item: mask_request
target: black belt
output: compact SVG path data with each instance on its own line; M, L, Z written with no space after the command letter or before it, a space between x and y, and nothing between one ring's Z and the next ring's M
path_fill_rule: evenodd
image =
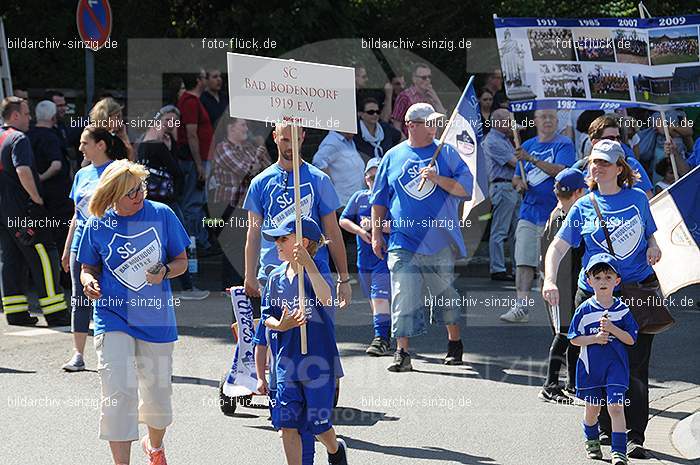
M511 180L503 178L496 178L491 181L493 183L505 183L505 182L509 183L513 182Z

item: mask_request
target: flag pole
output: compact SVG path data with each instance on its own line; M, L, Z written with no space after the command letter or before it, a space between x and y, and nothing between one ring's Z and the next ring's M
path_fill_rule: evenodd
M428 165L429 168L433 167L438 155L444 144L446 136L447 135L455 117L458 112L459 107L463 97L464 97L464 91L456 105L446 125L440 138L439 143ZM421 191L426 181L426 178L422 178L418 186L418 191ZM465 91L472 84L474 77L472 74L465 88Z
M299 127L296 121L292 121L291 128L293 163L295 218L296 242L303 246L303 236L301 220L302 216L301 212L300 175L300 170L299 137ZM304 266L298 265L297 269L299 304L299 309L305 315L305 307ZM301 338L301 354L305 356L308 352L307 331L305 323L300 326Z
M515 146L515 150L521 148L521 142L517 126L517 123L513 112L510 112L511 122L511 127L513 134ZM527 176L525 171L524 166L521 160L518 160L518 164L520 169L521 177L525 183L526 188L527 190Z

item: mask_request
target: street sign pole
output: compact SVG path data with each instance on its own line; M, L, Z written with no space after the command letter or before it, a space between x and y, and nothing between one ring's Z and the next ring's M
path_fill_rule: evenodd
M87 115L92 107L92 103L94 99L95 74L94 67L94 52L90 49L85 47L85 80L86 88L85 115Z

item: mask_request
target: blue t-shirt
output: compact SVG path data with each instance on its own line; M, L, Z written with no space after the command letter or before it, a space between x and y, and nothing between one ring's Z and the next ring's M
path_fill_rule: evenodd
M341 215L341 219L348 219L359 225L364 218L371 220L371 205L369 200L371 192L366 189L355 192L350 198L344 210ZM379 267L388 273L387 261L379 259L373 252L371 245L362 240L359 236L356 236L357 248L357 265L359 270L373 270ZM388 244L389 235L385 234L385 240Z
M537 225L544 225L557 204L557 200L553 191L555 182L554 178L530 162L522 162L526 175L528 188L525 192L520 209L519 218ZM535 158L553 164L557 164L569 167L575 163L575 149L573 143L568 137L557 135L550 142L539 142L538 137L531 138L522 144L522 148ZM521 163L518 163L515 172L515 176L523 177L520 169Z
M618 262L616 267L623 282L640 282L649 277L653 271L647 260L646 253L649 239L657 228L650 211L649 202L644 192L636 188L623 188L616 195L601 195L598 190L593 191L603 217L607 225L616 258ZM577 200L568 213L557 235L573 247L578 247L583 239L585 247L582 263L588 263L591 256L600 253L611 253L608 249L605 234L601 228L589 194ZM586 282L583 268L579 275L578 286L590 292L594 291Z
M335 306L322 307L316 298L310 279L305 272L305 309L307 316L307 344L308 352L305 356L301 354L301 332L299 327L282 332L269 330L270 346L274 351L276 382L282 384L286 381L305 381L317 379L322 376L339 377L342 373L335 335ZM287 307L290 312L298 307L298 275L290 282L286 275L288 262L284 262L273 270L263 291L261 305L261 322L270 317L281 319L283 306ZM314 258L316 265L333 292L333 283L327 263Z
M687 155L687 160L686 160L689 165L691 169L699 165L700 165L700 137L695 141L693 151Z
M388 246L388 250L405 249L412 252L427 255L434 255L446 247L453 246L458 252L459 257L466 256L466 249L461 231L458 207L461 201L467 199L454 196L430 181L426 181L422 190L417 190L421 179L420 170L428 165L437 147L435 139L429 146L417 148L412 147L405 141L394 147L383 157L377 173L370 200L371 205L385 206L391 219L391 229ZM438 175L453 178L471 195L473 186L473 176L459 154L452 146L444 145L436 160L435 166Z
M158 263L167 263L187 249L189 238L183 226L169 206L145 199L143 208L132 216L121 216L109 209L102 218L90 217L85 225L78 252L78 262L93 266L102 266L102 272L99 281L103 297L94 301L94 335L112 331L124 332L137 339L155 343L177 341L177 332L170 281L166 279L160 285L148 285L145 279L145 271Z
M98 184L101 174L112 161L109 161L101 166L88 165L82 168L76 173L69 196L74 201L76 217L76 226L70 250L72 252L77 252L85 223L90 216L88 209L89 203L94 192Z
M581 389L595 388L616 385L628 388L629 376L629 366L627 350L624 343L611 334L606 345L592 344L581 347L576 373L576 388ZM636 341L639 327L628 307L619 299L615 298L611 307L607 309L597 302L595 297L591 297L580 305L576 310L571 323L568 334L568 339L573 339L580 336L588 336L597 334L600 330L600 318L608 312L608 318L614 325L628 333Z
M258 214L263 218L262 230L281 225L287 218L294 215L294 186L293 173L286 171L280 167L278 163L274 163L259 174L253 179L247 193L243 206L245 210ZM301 206L302 216L307 216L313 218L322 229L321 218L337 210L340 206L338 196L328 176L316 167L305 162L301 164L300 175ZM258 278L265 278L269 273L269 269L280 264L274 243L261 236L260 266L258 273ZM327 247L322 247L317 254L317 258L328 263L328 252Z

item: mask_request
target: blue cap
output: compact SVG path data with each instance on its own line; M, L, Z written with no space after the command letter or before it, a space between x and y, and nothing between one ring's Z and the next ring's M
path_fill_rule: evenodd
M374 168L378 168L381 162L381 158L376 157L372 157L367 163L364 171L365 175L370 169Z
M584 175L580 170L573 168L566 168L558 173L555 178L557 184L556 189L561 192L571 192L579 189L588 187L584 179Z
M272 228L262 231L262 234L265 239L269 241L275 241L276 238L282 237L296 232L296 225L295 216L291 216L276 228ZM316 222L311 217L301 217L302 232L302 236L312 241L317 242L321 240L322 236L321 230Z
M619 275L619 273L616 268L617 260L611 255L607 253L599 253L594 255L590 258L586 267L585 271L586 275L595 265L603 263L609 265L615 273Z

